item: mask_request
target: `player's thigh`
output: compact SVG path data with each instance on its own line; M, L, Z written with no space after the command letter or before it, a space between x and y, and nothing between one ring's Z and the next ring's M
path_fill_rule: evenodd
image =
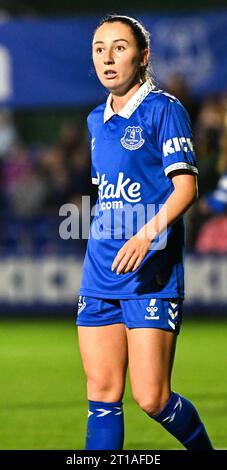
M127 329L129 370L132 392L135 399L142 407L161 408L168 399L171 387L171 374L174 358L177 334L157 328L134 328L132 329Z
M125 325L122 323L116 323L116 324L100 326L96 327L78 326L78 332L79 346L82 359L83 365L88 382L88 398L92 400L108 398L109 395L113 401L116 394L116 400L120 399L120 395L124 393L125 379L128 361L127 346L127 338Z

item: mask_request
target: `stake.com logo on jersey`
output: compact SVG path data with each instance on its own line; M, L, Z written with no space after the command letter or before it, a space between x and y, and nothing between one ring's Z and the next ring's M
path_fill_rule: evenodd
M105 174L100 175L97 171L97 178L93 178L93 182L98 185L99 198L95 213L96 217L93 221L91 228L92 237L96 239L104 238L105 239L129 239L134 235L139 232L141 228L158 213L163 206L162 214L159 218L159 225L166 226L167 219L166 206L162 204L145 204L140 203L141 199L141 186L139 182L133 181L122 172L119 172L116 184L110 183ZM150 249L155 249L160 250L166 248L167 238L167 234L164 230L160 236L151 243ZM140 232L141 237L146 236L146 233Z
M123 203L122 199L127 202L131 203L136 203L140 201L141 197L140 190L141 186L139 182L131 182L131 179L128 177L124 177L124 173L120 172L118 175L118 179L116 185L109 182L106 178L105 174L102 174L101 179L99 174L97 171L97 179L95 179L99 182L98 190L100 202L100 206L102 210L111 209L123 208ZM118 201L110 201L104 202L103 199L118 199Z

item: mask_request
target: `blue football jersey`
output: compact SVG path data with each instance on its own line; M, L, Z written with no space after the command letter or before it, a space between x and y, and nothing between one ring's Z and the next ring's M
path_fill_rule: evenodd
M111 94L108 98L107 102L95 108L88 116L88 126L91 144L92 166L92 182L98 186L98 197L89 237L83 268L80 294L100 298L127 299L152 297L157 298L184 297L183 249L184 243L184 225L183 218L172 225L156 239L140 265L135 272L117 275L116 271L111 271L113 260L124 243L130 238L159 211L174 189L170 174L176 170L188 170L192 173L197 174L196 160L193 146L190 120L187 112L178 99L162 91L156 89L146 82L136 92L117 115L111 108Z

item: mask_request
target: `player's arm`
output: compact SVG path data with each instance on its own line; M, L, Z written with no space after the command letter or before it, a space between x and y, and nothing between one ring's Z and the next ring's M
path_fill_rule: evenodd
M151 242L152 240L170 225L175 222L184 215L184 214L197 198L198 194L197 176L193 174L186 171L183 174L181 170L173 172L171 176L174 187L173 191L165 203L165 204L151 221L142 228L142 232L146 233Z
M172 181L175 188L160 210L149 222L142 227L138 233L125 243L116 256L112 265L112 270L117 269L117 274L131 272L135 271L139 266L142 261L149 250L150 244L153 240L172 224L182 217L187 210L193 203L197 197L198 193L197 184L197 176L186 171L183 174L181 170L173 172L172 177Z

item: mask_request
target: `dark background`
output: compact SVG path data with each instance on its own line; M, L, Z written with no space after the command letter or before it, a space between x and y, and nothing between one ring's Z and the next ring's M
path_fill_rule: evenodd
M140 10L149 11L153 10L165 12L178 11L213 8L226 8L227 4L226 0L220 0L216 1L212 0L208 0L204 1L200 0L185 0L184 2L163 0L140 1L136 0L109 0L108 2L105 0L100 0L92 2L81 2L74 0L68 0L64 1L60 0L32 1L0 0L0 8L6 8L12 15L35 15L33 14L52 16L59 16L75 14L92 14L96 13L99 15L105 14L109 12L129 14L130 11Z

